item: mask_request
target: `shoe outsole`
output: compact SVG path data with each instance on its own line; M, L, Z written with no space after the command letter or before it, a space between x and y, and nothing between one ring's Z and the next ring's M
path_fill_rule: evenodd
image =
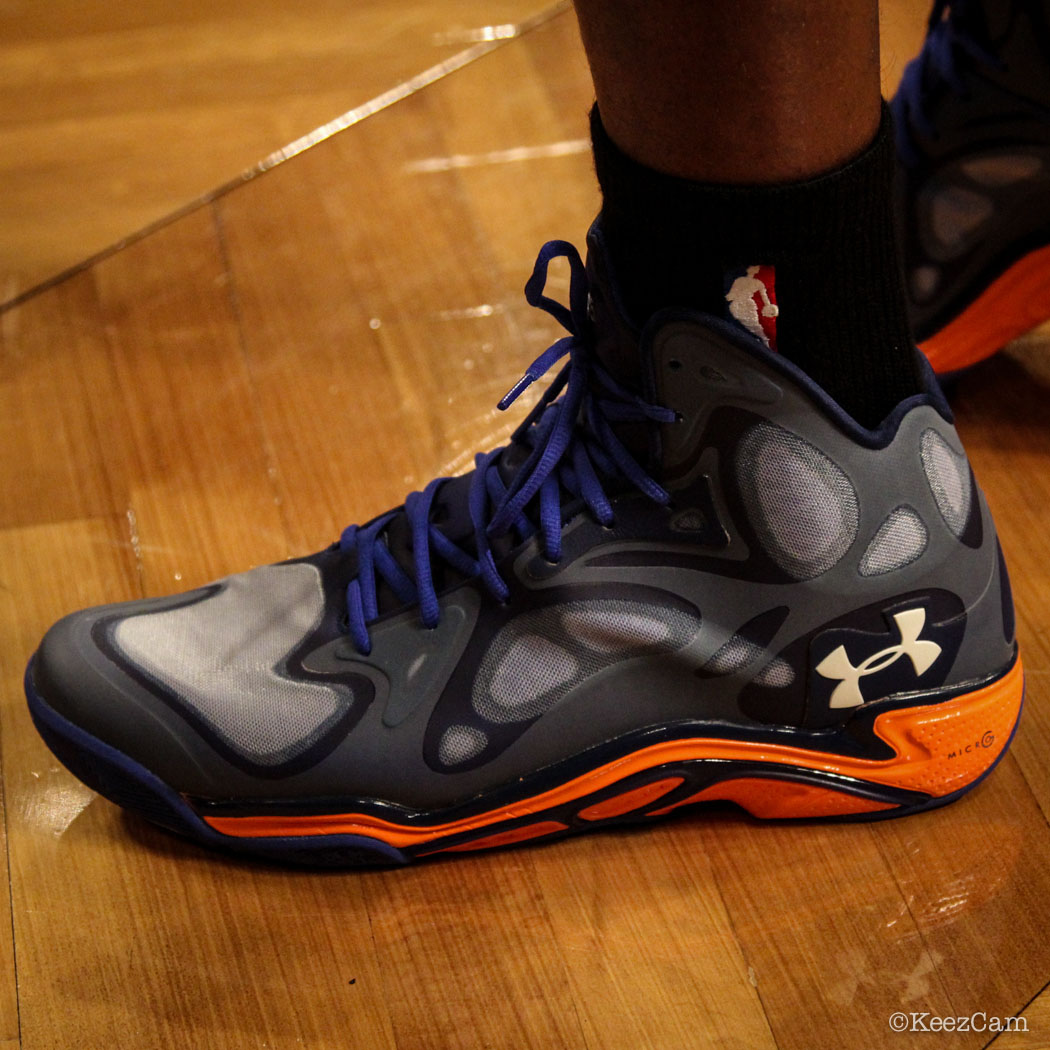
M933 335L919 343L936 374L947 375L964 370L993 355L1013 340L1050 319L1050 244L1026 254L986 287L962 312Z
M732 802L759 819L870 820L912 814L948 804L975 787L993 769L1010 745L1023 708L1024 676L1019 659L999 678L947 699L888 709L874 717L873 732L894 752L891 758L871 759L780 744L698 737L666 740L640 748L539 793L454 820L422 812L399 821L367 812L232 816L205 812L134 760L65 719L35 692L31 662L26 674L26 694L36 728L58 759L84 783L120 806L211 848L289 863L322 867L398 866L423 857L538 842L608 826L650 821L701 802Z

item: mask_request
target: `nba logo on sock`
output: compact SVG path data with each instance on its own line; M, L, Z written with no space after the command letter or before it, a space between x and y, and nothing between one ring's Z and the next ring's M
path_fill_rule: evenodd
M776 300L774 267L766 265L752 265L745 268L727 273L725 283L725 297L730 317L775 352L777 348L776 333L776 320L779 312Z

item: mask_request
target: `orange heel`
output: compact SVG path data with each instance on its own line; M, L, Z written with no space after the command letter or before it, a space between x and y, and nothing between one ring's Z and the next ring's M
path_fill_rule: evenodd
M947 374L967 368L992 355L1013 340L1050 318L1050 245L1032 252L1011 266L985 289L963 312L932 337L919 344L937 374Z

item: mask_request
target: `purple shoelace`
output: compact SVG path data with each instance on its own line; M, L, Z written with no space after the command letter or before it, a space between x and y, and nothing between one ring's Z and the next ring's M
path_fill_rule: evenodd
M612 525L613 510L605 489L609 483L625 481L660 505L669 503L668 493L643 469L615 433L614 424L622 422L672 422L674 412L647 402L618 384L593 355L588 306L588 276L576 247L561 240L544 244L524 292L528 303L551 314L569 333L541 354L497 406L503 410L565 357L569 359L511 438L511 443L528 449L524 461L506 484L498 466L505 447L477 454L468 499L473 543L467 548L453 541L431 519L436 496L447 478L435 478L421 491L410 493L404 505L363 526L351 525L341 536L340 549L357 553L358 571L347 589L348 632L361 654L370 652L369 624L379 616L378 584L381 579L403 605L418 605L422 624L431 629L439 622L440 606L433 576L433 558L440 558L464 577L479 578L494 599L505 602L511 593L497 566L491 540L514 532L522 542L539 533L543 553L552 563L560 560L563 507L567 500L577 500L602 525ZM407 516L412 538L411 572L400 565L385 543L387 526L401 513ZM569 307L544 295L550 262L560 256L568 260L571 272Z

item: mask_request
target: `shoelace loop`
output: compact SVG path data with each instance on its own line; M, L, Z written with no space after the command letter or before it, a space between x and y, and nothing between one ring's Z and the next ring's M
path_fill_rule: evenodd
M365 526L350 525L341 536L340 549L357 552L357 573L347 587L347 630L362 655L371 651L369 624L379 616L378 586L381 579L404 605L418 604L422 623L432 629L440 619L440 605L432 573L435 555L465 577L478 577L493 597L505 602L511 593L497 566L491 543L495 539L515 532L521 542L538 534L544 554L553 563L561 559L562 508L567 498L578 500L602 524L611 525L614 513L605 489L611 481L622 479L657 503L668 504L670 495L642 468L613 430L616 422L673 422L673 411L650 403L618 384L591 352L592 334L588 316L588 282L585 265L575 247L561 240L544 244L524 291L528 302L552 315L569 332L541 354L498 404L504 410L567 355L567 362L511 437L511 443L529 451L507 485L498 469L503 448L477 454L468 497L473 546L467 549L447 537L431 519L434 502L447 478L435 478L421 491L410 494L403 505ZM412 573L400 565L386 544L386 529L400 512L406 515L412 538ZM568 308L544 294L550 262L559 257L567 259L571 276Z

